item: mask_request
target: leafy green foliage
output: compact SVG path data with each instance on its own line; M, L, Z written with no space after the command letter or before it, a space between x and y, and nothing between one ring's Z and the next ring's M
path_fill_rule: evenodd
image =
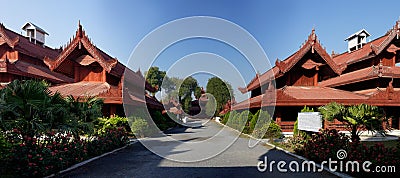
M252 133L252 136L258 138L269 138L272 142L273 138L277 138L282 135L282 131L279 125L274 122L268 112L260 109L254 115L247 110L240 113L233 111L226 113L223 117L221 123L226 125L232 128L243 132L248 134ZM257 120L258 121L264 124L257 124ZM231 119L228 118L231 117Z
M155 66L151 67L150 68L146 73L145 71L146 80L154 87L158 87L158 90L161 91L161 87L165 76L166 76L166 72L164 71L160 71L158 67L153 67Z
M124 129L119 128L117 129L109 129L102 133L94 135L92 139L78 139L69 134L50 132L43 133L40 139L28 137L22 139L19 135L22 133L17 129L7 132L5 138L8 143L13 143L7 157L4 161L5 170L0 170L0 171L4 177L44 177L54 173L56 173L75 164L95 156L97 156L123 146L127 144L129 140ZM7 172L2 172L6 170Z
M176 125L176 124L168 115L168 114L163 115L160 111L154 111L152 114L152 118L155 123L156 123L157 127L161 130L165 130L169 128L177 126Z
M280 138L278 137L282 136L282 131L279 125L272 120L271 123L270 123L266 133L265 132L264 138L269 138L272 143L273 139L274 138Z
M131 123L129 124L131 129L132 133L134 133L136 137L141 138L145 136L146 136L150 129L148 123L143 119L139 117L134 117L130 119Z
M73 132L74 136L78 138L80 134L90 134L94 133L94 122L98 118L102 116L101 110L103 105L103 100L96 97L89 96L81 98L81 97L74 98L73 96L69 96L65 99L68 105L67 109L70 116L69 122L68 129Z
M240 113L238 113L236 114L233 119L229 120L227 123L228 126L234 129L241 131L243 131L244 128L247 122L248 118L248 117L251 113L247 110L248 111L244 111Z
M199 99L201 96L201 88L198 86L196 86L194 90L194 95L196 99Z
M261 109L259 110L254 114L249 123L249 133L252 133L254 130L259 117L261 111L262 111Z
M215 116L217 113L216 106L216 102L215 98L211 95L212 94L206 93L206 95L208 99L208 100L205 107L207 117L208 116Z
M28 136L32 137L37 134L42 133L51 129L63 127L64 124L67 123L68 115L68 111L66 108L66 103L58 92L52 95L46 83L42 81L35 81L31 80L23 81L15 80L0 91L0 124L1 130L6 131L14 128L18 128L23 136Z
M58 93L52 93L45 82L29 80L23 81L15 80L0 91L0 165L0 174L6 176L11 175L15 176L42 177L58 171L78 162L122 146L126 144L128 140L125 129L118 127L108 128L108 126L119 125L120 121L109 120L109 125L105 124L103 132L97 133L93 133L94 129L93 124L102 113L101 112L103 101L94 97L76 98L76 99L71 96L65 99ZM81 134L87 134L87 138L83 139L79 138ZM6 170L11 172L4 172Z
M221 110L223 106L228 100L232 100L233 95L233 91L232 87L229 83L225 82L219 78L217 77L213 77L209 79L206 88L206 92L211 94L214 96L217 103L217 112L218 114Z
M329 130L327 129L312 135L312 137L304 144L303 148L298 148L297 153L305 156L306 157L318 162L326 160L330 159L328 158L336 159L337 157L336 155L337 151L341 149L348 150L348 148L349 138L343 133L339 133L338 131L334 130Z
M282 132L280 126L273 121L270 121L272 122L268 125L264 125L260 128L256 130L255 130L253 135L257 138L269 138L272 143L273 139L273 138L277 138L281 136L282 134Z
M328 104L324 106L319 107L318 111L319 110L325 119L329 121L336 119L342 122L347 125L347 127L351 133L353 140L359 140L359 135L361 130L367 130L375 132L375 131L384 132L382 125L384 119L384 115L382 110L376 106L372 106L365 104L361 104L349 106L345 106L334 102Z
M253 129L251 128L250 123L253 118L253 115L250 111L247 116L247 118L246 123L244 128L243 133L250 134L251 134ZM245 115L244 117L246 117Z
M313 134L310 138L306 139L299 137L295 137L289 141L295 149L294 150L296 153L318 163L331 159L333 161L341 161L345 162L347 161L356 162L361 166L365 161L369 161L372 163L372 167L379 165L389 165L398 167L400 164L400 149L393 147L386 147L381 143L377 143L367 146L361 142L350 142L350 138L343 133L339 133L337 130L333 130L325 129L327 130L322 130L316 134ZM355 177L371 176L371 172L363 172L366 170L359 169L359 171L353 171L349 170L347 173ZM344 159L338 159L338 151L342 149L346 151L347 155Z
M96 122L96 129L98 133L104 133L106 130L119 128L120 127L125 128L126 131L130 132L130 127L128 123L128 119L125 117L121 117L116 115L112 117L111 118L107 117L98 118Z
M176 100L178 100L179 92L178 88L182 83L183 81L184 80L176 77L169 77L167 76L161 85L162 89L164 89L166 96L163 96L163 101L166 102L170 102L168 101L172 98Z
M267 131L269 126L270 126L273 121L272 118L268 112L260 109L253 117L252 121L250 121L251 126L253 124L254 124L253 135L251 135L257 138L263 138L264 136L263 134ZM256 124L258 122L261 124Z
M198 83L196 79L190 76L186 78L185 78L182 83L179 89L179 96L183 97L191 97L192 93L195 91L198 86Z
M237 114L237 111L233 110L234 111L227 112L223 117L222 121L221 122L222 124L226 124L228 121L230 116L233 117Z

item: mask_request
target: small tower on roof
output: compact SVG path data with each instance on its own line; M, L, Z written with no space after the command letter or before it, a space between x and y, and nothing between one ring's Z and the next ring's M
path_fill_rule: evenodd
M50 34L47 33L47 32L38 26L30 22L27 22L22 28L26 33L26 37L28 37L31 42L36 44L43 45L45 44L45 36Z
M364 29L362 29L357 32L351 35L344 40L347 41L348 41L348 52L351 52L362 48L364 44L368 43L367 42L366 38L370 36L370 34Z

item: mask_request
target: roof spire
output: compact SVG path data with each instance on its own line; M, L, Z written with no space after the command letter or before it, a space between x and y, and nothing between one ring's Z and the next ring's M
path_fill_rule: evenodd
M82 31L82 25L80 24L80 20L78 20L78 30L76 36L79 37L83 37L83 31L82 33L83 29Z
M311 34L311 39L314 41L316 41L316 38L315 29L313 26Z

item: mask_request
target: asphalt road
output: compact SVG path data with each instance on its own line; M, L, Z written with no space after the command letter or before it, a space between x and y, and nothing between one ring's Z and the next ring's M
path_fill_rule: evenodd
M278 171L276 164L271 171L259 172L256 164L267 156L269 162L273 160L277 162L282 160L289 164L290 161L296 161L302 164L300 160L268 146L260 144L252 148L248 148L248 138L244 137L239 137L228 149L217 155L205 160L193 162L186 162L172 161L159 156L150 151L139 142L112 154L101 158L69 172L59 175L59 177L157 177L256 177L336 177L328 172L290 172L282 172ZM169 136L184 143L189 142L196 142L200 143L216 135L216 139L211 139L211 144L205 144L205 146L195 146L200 150L192 149L185 149L185 144L176 145L165 141L157 141L156 149L167 150L172 159L178 159L184 156L192 155L194 158L205 150L211 150L225 141L237 136L236 132L230 129L226 129L220 130L224 127L212 121L199 128L179 128L173 129L167 132Z

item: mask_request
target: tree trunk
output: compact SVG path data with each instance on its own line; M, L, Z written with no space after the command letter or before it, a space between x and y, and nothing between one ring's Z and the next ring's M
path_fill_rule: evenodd
M357 133L357 128L359 127L355 126L352 126L351 135L351 139L353 142L357 142L360 141L360 138Z

